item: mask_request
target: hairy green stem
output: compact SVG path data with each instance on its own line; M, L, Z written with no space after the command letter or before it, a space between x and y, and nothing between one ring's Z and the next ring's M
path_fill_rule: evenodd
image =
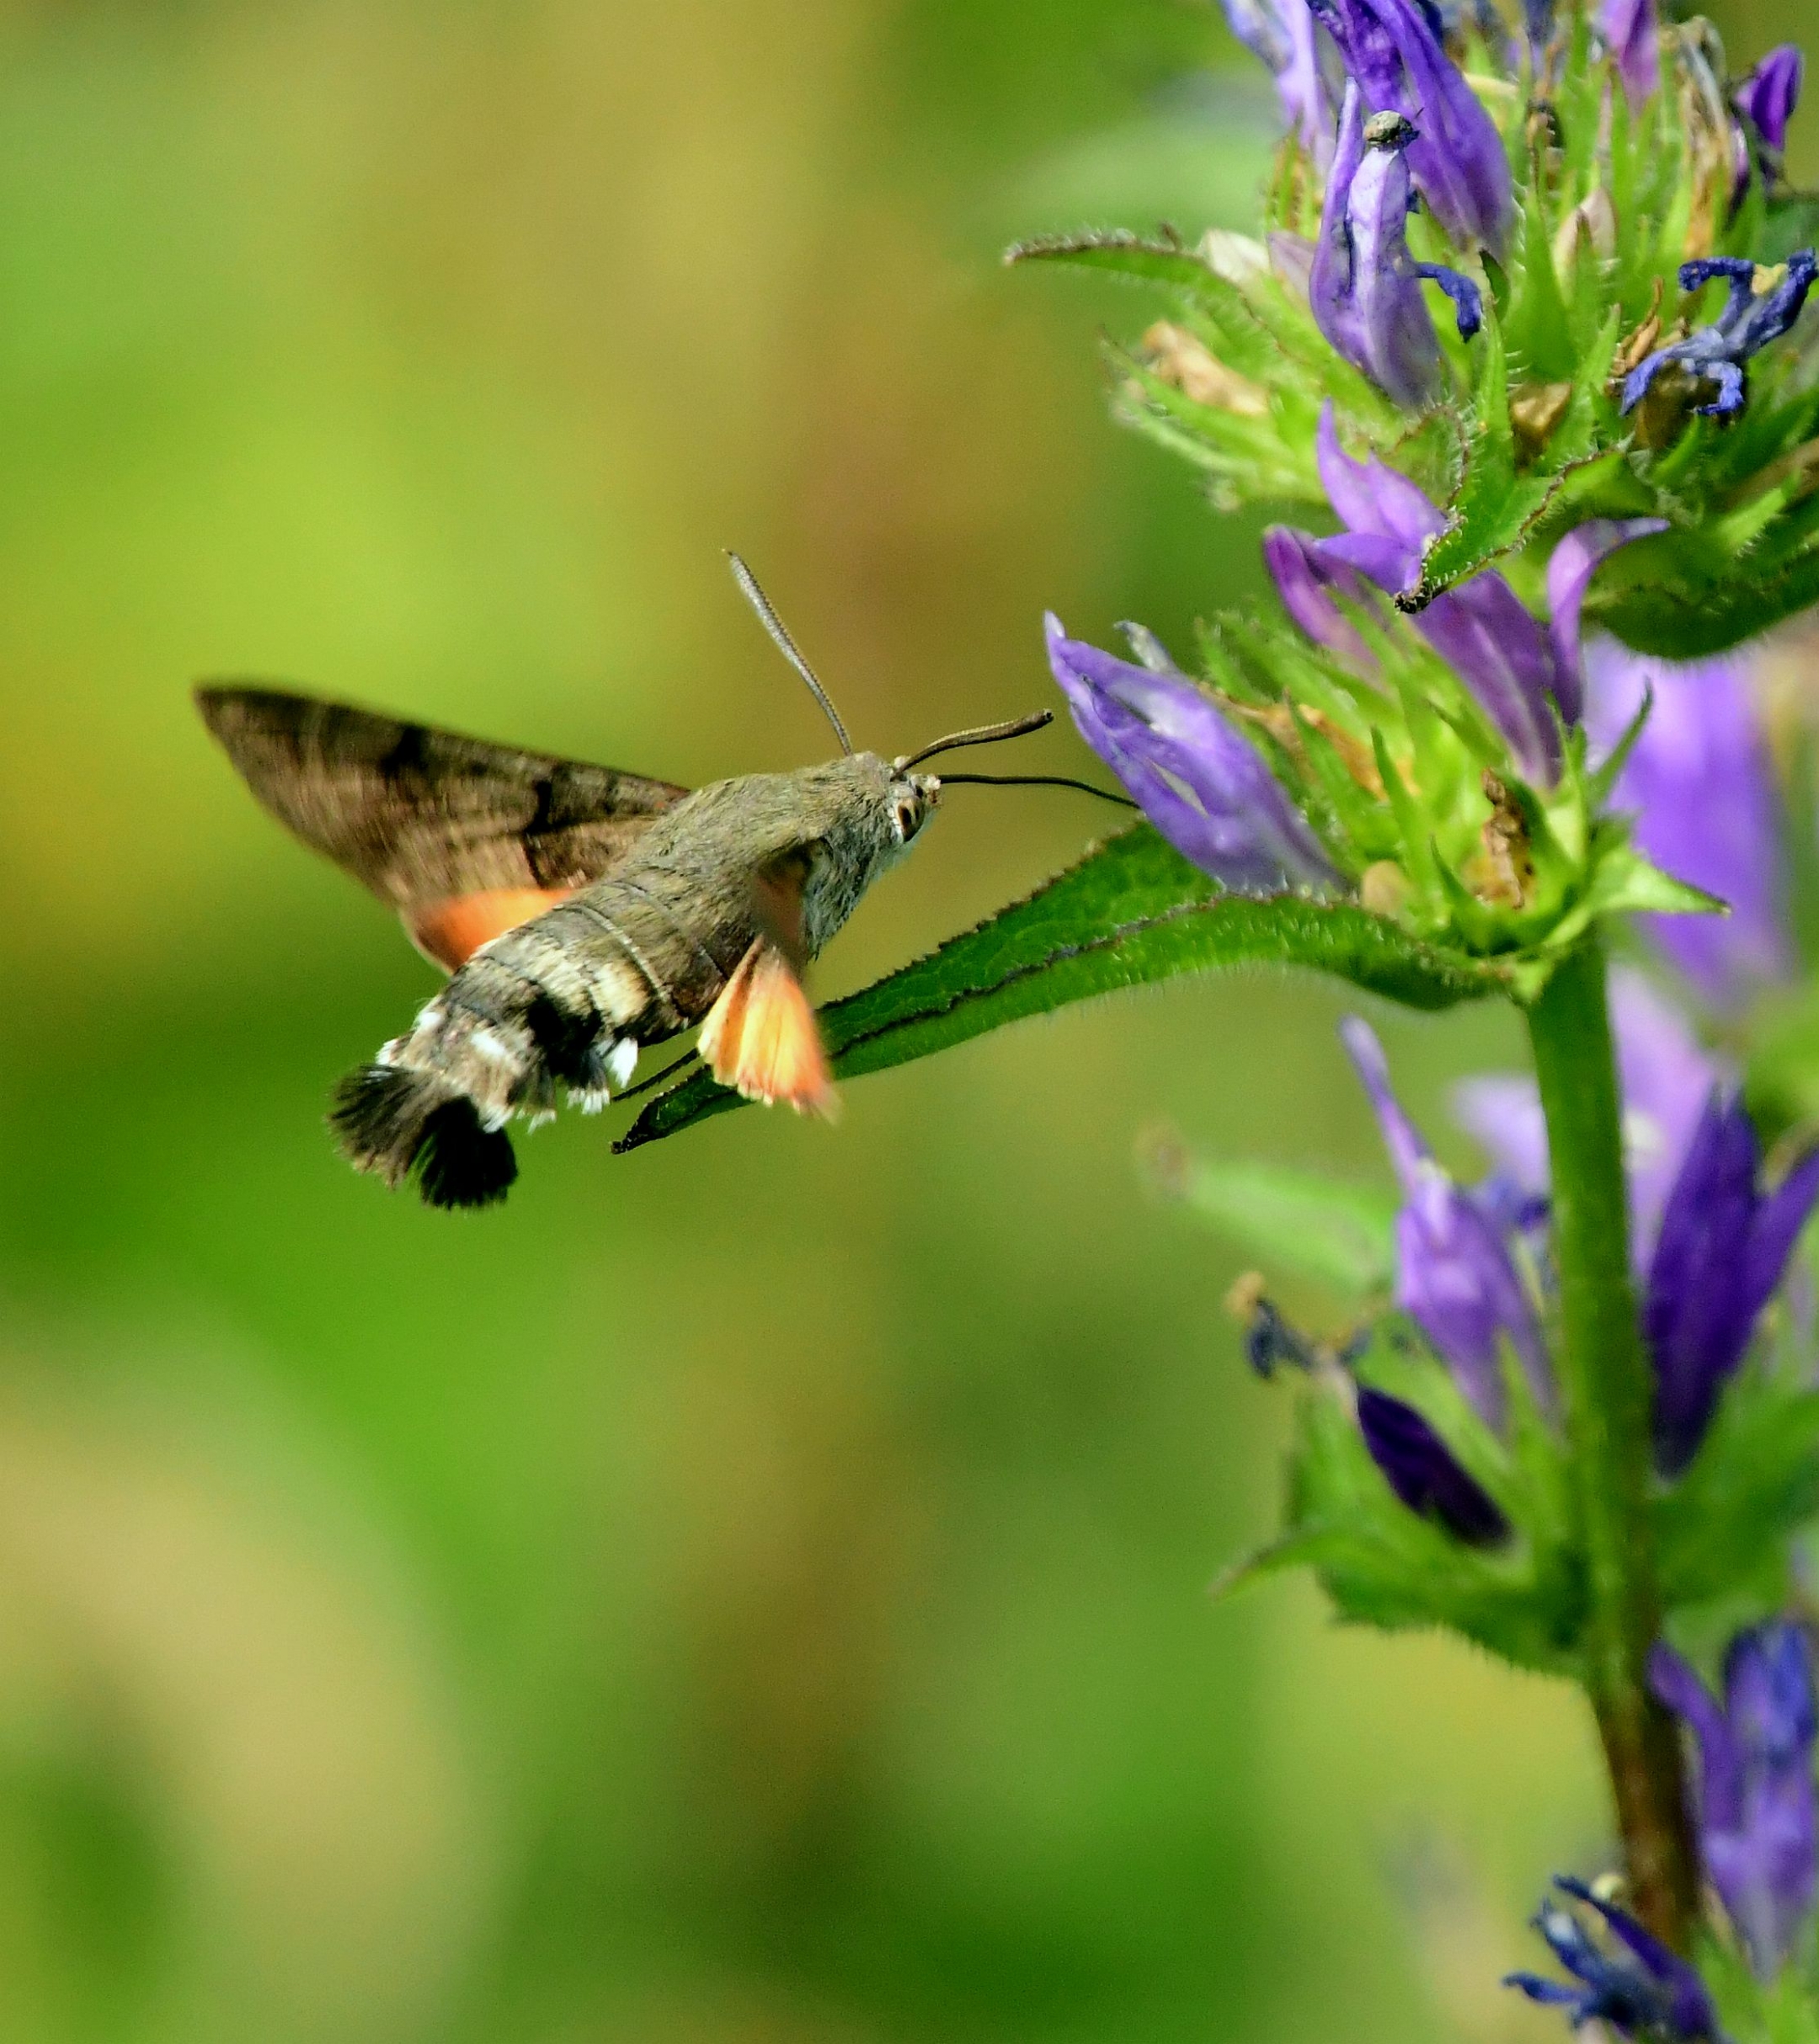
M1563 1412L1587 1559L1589 1612L1583 1678L1603 1745L1635 1913L1659 1935L1683 1951L1698 1909L1698 1869L1687 1817L1681 1751L1675 1724L1647 1689L1646 1659L1659 1628L1660 1609L1649 1509L1651 1385L1630 1270L1620 1100L1607 1003L1604 958L1594 938L1567 956L1528 1016L1550 1146L1554 1241L1560 1298Z

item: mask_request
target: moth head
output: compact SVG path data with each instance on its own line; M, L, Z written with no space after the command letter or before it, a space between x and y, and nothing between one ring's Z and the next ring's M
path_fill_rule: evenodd
M888 801L892 829L897 846L907 847L915 839L939 803L942 783L936 776L893 770L888 787Z

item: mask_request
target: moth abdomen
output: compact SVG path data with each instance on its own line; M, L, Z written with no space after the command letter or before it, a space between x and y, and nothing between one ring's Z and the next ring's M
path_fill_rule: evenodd
M375 1062L349 1075L335 1089L329 1120L341 1150L355 1167L376 1174L394 1187L414 1170L424 1201L440 1208L483 1206L502 1199L518 1173L511 1141L499 1128L488 1127L471 1099L433 1072Z

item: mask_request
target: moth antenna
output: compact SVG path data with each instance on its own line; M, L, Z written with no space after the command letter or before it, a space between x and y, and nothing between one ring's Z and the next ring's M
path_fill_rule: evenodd
M942 787L957 784L972 784L1009 787L1023 786L1062 787L1078 790L1131 809L1139 809L1141 805L1127 797L1070 777L1050 776L997 777L967 774L940 776Z
M830 722L845 755L851 756L854 750L843 722L829 694L797 646L747 564L737 552L728 549L727 556L739 588L775 643L808 687Z
M1020 718L960 731L946 737L893 762L894 771L904 771L941 752L958 748L1001 741L1044 728L1054 721L1054 712L1044 709Z

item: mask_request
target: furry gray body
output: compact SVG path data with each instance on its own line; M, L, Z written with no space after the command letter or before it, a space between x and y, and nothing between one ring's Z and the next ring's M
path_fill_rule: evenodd
M901 856L936 798L938 782L899 773L878 755L863 753L794 773L742 777L705 786L655 817L609 873L547 912L482 946L422 1012L412 1031L385 1045L376 1062L345 1082L333 1118L351 1161L394 1183L421 1162L426 1197L448 1203L477 1203L502 1193L514 1171L504 1124L520 1114L536 1121L553 1112L558 1084L585 1110L597 1109L628 1080L637 1049L675 1035L701 1020L753 942L763 936L804 960L813 957L845 921L869 885Z

